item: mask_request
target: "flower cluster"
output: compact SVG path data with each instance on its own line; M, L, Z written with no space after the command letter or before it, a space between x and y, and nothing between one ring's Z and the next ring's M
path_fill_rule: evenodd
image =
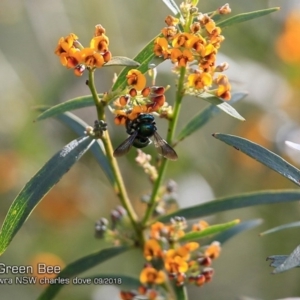
M118 205L115 209L111 210L110 217L110 221L103 217L96 221L95 226L95 237L104 240L108 243L115 245L132 245L135 240L135 236L130 223L126 209L122 206Z
M114 114L116 115L115 120L115 124L120 125L125 125L127 119L132 120L137 118L139 114L144 113L151 113L157 111L165 105L165 88L161 86L146 86L146 77L139 70L133 69L128 72L127 77L127 87L124 93L114 101Z
M140 281L142 285L137 293L129 292L135 296L138 294L147 295L150 291L154 296L154 291L160 290L157 288L165 284L167 277L177 285L181 286L187 283L191 283L200 286L211 281L214 271L211 267L212 260L218 257L221 251L220 244L216 242L204 247L200 247L199 243L195 242L181 242L186 234L184 230L187 228L186 220L181 217L176 217L171 220L171 224L167 225L160 222L154 223L150 228L149 239L145 242L143 254L146 260L149 261L145 265L140 274ZM208 227L208 223L203 220L198 223L193 225L192 231L200 231ZM121 299L125 299L132 300L126 292L122 292ZM157 299L156 296L153 298L147 297L150 299ZM127 298L123 295L127 294Z
M168 15L165 20L167 27L162 29L162 36L157 38L154 43L154 51L155 55L164 59L170 59L177 67L187 67L186 86L186 93L198 95L206 91L225 100L229 100L231 96L230 93L231 87L226 76L222 74L215 74L223 71L228 68L228 64L224 63L220 65L216 65L216 56L221 44L225 39L221 34L221 28L217 27L212 17L216 14L225 14L230 12L229 6L225 5L211 15L211 16L197 12L197 8L190 3L184 3L180 6L184 18L178 19Z
M86 68L98 68L102 67L104 63L108 62L111 58L111 53L108 48L109 43L109 39L105 34L105 30L99 23L95 28L94 36L90 42L90 46L86 48L83 47L78 40L78 37L73 33L72 33L65 37L61 37L55 50L55 54L59 56L61 64L66 67L74 69L74 75L81 76Z

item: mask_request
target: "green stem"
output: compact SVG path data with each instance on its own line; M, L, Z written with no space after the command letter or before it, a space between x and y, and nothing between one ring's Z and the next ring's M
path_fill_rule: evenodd
M113 155L113 149L108 131L105 131L101 139L103 143L106 153L107 158L112 170L114 177L114 181L113 186L115 192L119 198L121 203L127 212L132 225L135 230L137 235L139 239L142 239L142 235L139 228L137 221L137 216L129 199L120 171L119 167L116 160ZM95 104L97 111L98 119L105 121L105 116L104 105L99 98L96 89L94 79L94 70L89 70L89 78L88 85L91 91ZM143 240L140 241L143 242Z
M185 67L181 67L180 72L177 89L175 102L172 116L169 122L167 137L167 141L171 146L173 140L177 124L183 96L185 91L184 88L184 80L186 69ZM154 184L150 200L142 222L142 227L144 227L153 214L156 205L156 201L157 195L163 179L166 169L168 161L166 158L163 158L159 169L158 176Z
M176 297L176 300L187 300L188 298L186 287L183 285L184 286L179 286L179 287L174 284L174 289Z

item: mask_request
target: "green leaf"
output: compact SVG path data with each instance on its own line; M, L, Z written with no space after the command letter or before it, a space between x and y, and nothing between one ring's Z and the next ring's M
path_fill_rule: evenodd
M169 222L172 217L179 216L185 217L187 219L194 219L224 211L258 205L269 204L282 203L286 203L300 200L300 190L266 190L268 191L255 192L242 194L234 196L221 198L195 206L190 207L182 209L170 214L158 217L157 220L163 222Z
M267 261L270 260L271 260L270 266L275 268L278 267L284 263L284 262L288 257L288 255L275 255L267 257ZM294 266L295 267L300 267L300 263L299 261L298 265Z
M14 236L29 216L35 207L39 202L62 177L81 157L91 146L94 142L94 140L87 136L83 136L69 143L60 151L51 158L36 174L24 187L13 202L5 218L0 234L0 254L2 254L6 249Z
M233 146L235 149L240 151L260 162L266 166L280 174L296 184L296 185L300 186L300 170L295 167L278 155L263 147L246 139L231 135L224 134L220 134L216 133L213 136L229 145Z
M134 67L138 67L140 64L132 59L126 57L120 56L114 56L116 57L112 57L108 62L103 65L103 67L110 66L125 66Z
M206 94L201 94L201 96L196 96L216 106L223 111L229 115L233 117L242 121L246 121L245 120L231 105L217 97Z
M165 61L166 60L162 57L154 56L149 63L149 69L152 69L156 67Z
M137 69L143 73L147 72L148 71L150 67L149 65L155 56L153 51L154 43L154 41L161 35L158 35L149 42L133 60L137 62L141 64L140 65ZM112 91L116 91L118 89L123 90L126 85L127 79L126 81L126 76L128 72L128 71L132 69L131 67L127 67L122 70L118 76L118 77L112 88Z
M115 178L109 163L106 156L105 151L103 144L103 142L99 139L97 139L95 143L91 146L90 150L93 154L103 171L112 185L114 184L115 180ZM88 125L87 123L86 123L81 119L75 115L69 112L65 112L65 113L55 116L55 118L65 124L76 133L81 136L85 131L85 130ZM35 108L39 111L44 111L48 109L48 107L44 106L40 106L42 107Z
M276 258L279 256L271 256L266 259L268 260L272 260L271 266L275 267L275 268L272 273L274 274L283 272L291 269L300 266L300 245L298 245L290 255L285 257L284 256L280 256L279 255L280 259Z
M256 220L251 220L242 222L231 228L223 232L222 232L216 236L213 237L210 242L217 241L218 241L222 244L223 244L230 239L236 235L240 233L258 226L262 224L263 220L261 219L254 219Z
M114 185L115 181L115 178L113 172L106 156L104 147L103 142L99 139L97 139L95 143L91 146L90 150L96 159L105 174L112 185ZM75 115L69 112L68 112L55 116L58 120L65 124L70 128L76 133L79 135L83 134L88 124L86 123Z
M268 230L261 233L260 232L260 236L263 236L268 234L277 232L282 230L298 227L300 227L300 221L296 222L294 222L286 224L279 226L273 228Z
M120 287L122 287L122 289L138 289L138 288L141 284L138 278L133 277L125 275L105 274L100 274L96 275L91 275L93 276L84 277L84 279L90 278L92 281L93 282L98 279L107 279L105 278L112 279L119 279L121 280L121 284L116 283L113 285L116 285ZM94 283L97 284L97 282Z
M70 278L106 261L130 249L127 247L121 247L117 247L107 248L97 252L81 258L75 261L67 266L59 273L57 277L62 278ZM60 284L54 284L47 287L41 295L39 296L38 300L49 300L54 298L55 296L64 285Z
M274 8L270 8L251 12L239 14L222 21L216 23L216 25L223 28L224 27L243 22L247 21L266 15L277 11L280 10L280 7L272 7Z
M177 138L177 142L173 143L175 144L187 137L199 129L206 124L209 120L220 112L220 109L216 106L214 105L210 105L201 111L192 118L184 127L179 134ZM236 102L244 98L249 93L241 91L240 92L236 92L232 94L231 100L228 102L231 104Z
M39 121L47 118L56 116L63 113L67 111L73 110L86 107L93 106L94 104L93 97L90 95L86 96L84 96L72 99L56 105L48 109L41 114L37 117L36 121ZM100 97L103 96L101 93Z
M226 230L233 227L240 223L240 221L241 220L237 219L230 222L210 226L200 231L194 231L187 233L181 238L178 240L181 242L187 242L195 240L198 240L202 238L217 234L218 233Z

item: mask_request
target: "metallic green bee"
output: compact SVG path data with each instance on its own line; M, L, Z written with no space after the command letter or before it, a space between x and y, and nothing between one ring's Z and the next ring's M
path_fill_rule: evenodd
M154 144L160 154L166 158L173 160L177 160L178 157L175 151L157 132L154 116L150 114L140 114L135 120L126 120L126 131L129 135L129 137L115 149L114 154L115 157L121 156L125 154L130 150L131 146L138 148L143 148L147 146L151 143L150 137L154 137Z

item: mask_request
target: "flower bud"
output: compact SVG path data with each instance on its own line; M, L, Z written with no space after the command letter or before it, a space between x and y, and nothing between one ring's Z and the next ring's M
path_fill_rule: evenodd
M148 97L150 93L150 88L149 87L145 87L141 92L142 96L144 97Z
M137 90L134 88L133 88L129 91L129 95L132 97L136 97L137 95Z
M195 22L191 25L190 29L192 33L197 33L201 28L201 26L199 22Z
M128 95L123 95L119 97L119 103L121 106L125 106L128 102L130 98Z
M206 281L206 279L204 275L202 274L200 274L196 276L195 282L197 286L202 286Z
M205 281L207 282L211 280L214 273L214 269L209 267L206 267L202 272L201 274L205 276Z
M231 9L228 3L226 3L226 4L219 8L218 10L219 14L227 14L231 13Z
M97 24L95 27L94 36L100 36L105 33L105 29L101 24Z
M78 65L74 68L74 74L77 76L82 76L84 71L85 71L86 67L84 65L80 64Z
M151 89L151 93L158 95L163 95L165 91L165 88L162 86L152 86Z
M212 259L209 257L201 257L197 259L198 263L199 263L199 265L207 267L211 265L212 263Z
M102 56L104 60L104 62L107 62L111 60L112 56L111 52L109 51L107 51L103 53Z

